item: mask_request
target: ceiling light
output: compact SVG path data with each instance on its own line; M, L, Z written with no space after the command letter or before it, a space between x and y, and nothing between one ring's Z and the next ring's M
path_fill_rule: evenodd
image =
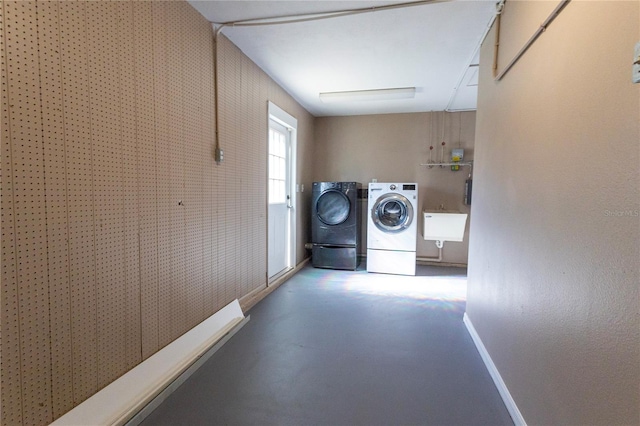
M415 87L406 87L404 88L396 88L367 90L351 91L333 92L324 92L319 94L320 100L326 103L335 102L371 101L402 99L409 99L415 97Z

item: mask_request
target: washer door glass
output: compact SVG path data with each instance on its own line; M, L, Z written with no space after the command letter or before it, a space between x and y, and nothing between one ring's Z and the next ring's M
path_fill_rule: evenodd
M413 218L413 208L409 200L401 194L393 194L391 193L380 196L374 205L371 212L372 219L377 228L385 232L392 233L396 233L402 231L411 225Z
M323 193L318 199L316 203L316 212L317 216L324 224L332 226L338 225L346 221L349 216L350 208L350 204L349 200L344 193L334 190L330 190Z

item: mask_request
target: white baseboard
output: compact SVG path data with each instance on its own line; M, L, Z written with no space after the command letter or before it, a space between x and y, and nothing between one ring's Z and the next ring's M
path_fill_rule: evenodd
M522 415L495 365L481 339L466 312L465 313L463 319L467 329L473 340L478 351L498 390L500 395L516 426L526 426L526 423Z
M128 421L123 426L137 426L157 408L177 389L192 375L201 367L232 337L251 319L248 314L243 320L221 339L206 352L195 362L165 388L154 398Z
M243 311L247 311L289 279L303 268L310 261L310 257L307 257L294 267L267 285L264 285L255 289L238 300Z
M247 322L237 299L232 302L172 342L52 423L57 426L70 425L122 425L133 418L185 372L194 372L191 366L204 356L210 356L212 347L217 348L216 344L226 341L225 337L236 332L238 327Z

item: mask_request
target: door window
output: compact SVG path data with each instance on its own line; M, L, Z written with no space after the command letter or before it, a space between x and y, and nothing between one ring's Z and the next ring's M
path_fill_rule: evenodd
M272 126L269 130L269 152L268 156L269 166L268 190L269 204L274 204L285 203L287 194L286 188L287 176L287 139L286 130L281 131L277 130Z

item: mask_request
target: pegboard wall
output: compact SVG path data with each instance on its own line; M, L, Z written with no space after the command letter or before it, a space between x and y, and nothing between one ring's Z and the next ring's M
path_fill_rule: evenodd
M273 101L299 118L299 151L305 151L313 136L313 118L223 36L220 41L220 140L226 155L222 166L214 163L213 43L211 25L184 1L18 1L2 1L0 12L0 46L2 74L1 218L2 224L1 425L46 425L236 298L266 284L266 214L267 100ZM299 206L298 220L309 213L306 206Z

